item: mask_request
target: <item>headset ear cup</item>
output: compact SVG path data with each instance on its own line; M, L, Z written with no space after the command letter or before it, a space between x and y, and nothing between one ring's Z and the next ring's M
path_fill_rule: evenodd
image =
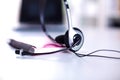
M65 35L59 35L61 36L57 36L55 39L56 42L60 44L65 44L64 39Z
M71 47L71 44L68 42L70 41L69 38L69 31L66 32L64 38L64 42L66 46L66 47L71 49L70 50L70 51L75 52L79 50L82 46L84 41L84 36L82 32L82 31L77 28L72 28L74 29L76 33L73 38L73 42L74 40L74 38L76 35L79 36L79 43L74 46L74 47L70 48L70 47Z

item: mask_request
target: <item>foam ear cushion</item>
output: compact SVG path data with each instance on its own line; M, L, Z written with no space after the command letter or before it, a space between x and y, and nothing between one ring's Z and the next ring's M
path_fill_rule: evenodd
M61 44L65 44L64 39L65 35L59 35L61 36L57 36L55 39L56 42Z

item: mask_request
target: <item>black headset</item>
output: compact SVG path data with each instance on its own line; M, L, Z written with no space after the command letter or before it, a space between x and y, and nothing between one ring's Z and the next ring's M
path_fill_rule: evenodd
M64 35L60 35L58 36L54 39L48 34L46 28L44 18L44 10L45 6L46 5L42 5L42 8L40 9L43 9L41 13L40 14L40 19L42 27L42 28L44 32L50 39L56 43L58 43L62 45L66 45L64 46L66 47L60 50L50 52L42 53L34 53L36 47L32 45L21 42L11 39L9 43L10 45L11 46L17 49L15 51L16 54L25 55L36 55L49 54L58 52L62 51L69 50L73 52L75 52L79 50L82 46L84 41L84 37L82 32L81 30L77 28L72 26L71 16L70 14L70 10L67 0L65 0L63 1L66 9L65 8L66 12L67 19L68 25L68 29ZM46 1L47 0L43 0L43 4L44 4L45 4Z
M120 59L120 57L105 56L103 55L92 55L97 52L104 51L111 52L120 53L120 51L119 50L103 49L96 50L92 52L85 54L77 53L77 52L82 46L84 42L84 36L81 30L77 28L72 26L72 22L70 18L71 17L70 14L70 10L67 0L64 0L64 6L65 4L67 18L68 24L68 29L64 35L60 35L55 38L55 39L50 36L47 32L45 24L44 15L45 4L46 0L42 0L42 5L40 15L40 19L42 28L44 32L49 39L55 43L58 43L62 45L63 46L65 46L62 49L54 51L42 53L37 53L35 52L36 48L35 46L21 42L17 41L13 39L10 39L9 45L16 49L15 52L15 53L20 55L23 56L27 55L28 56L33 56L40 55L51 54L59 52L68 50L74 53L76 56L81 57L89 56L90 57L100 57L105 58L116 59Z

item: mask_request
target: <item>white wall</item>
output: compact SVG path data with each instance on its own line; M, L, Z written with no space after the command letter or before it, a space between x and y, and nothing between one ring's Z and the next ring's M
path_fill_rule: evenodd
M9 26L13 26L16 25L18 20L16 19L18 19L19 11L21 0L0 0L0 25L8 26L9 29Z
M107 22L108 18L114 15L116 15L116 5L115 7L116 3L116 0L70 0L70 1L72 5L72 12L73 24L76 25L84 27L98 27L103 28L107 27ZM94 18L96 18L97 25L92 24L90 23L94 22ZM88 20L82 20L82 17L86 18L87 16ZM83 22L85 23L83 26Z

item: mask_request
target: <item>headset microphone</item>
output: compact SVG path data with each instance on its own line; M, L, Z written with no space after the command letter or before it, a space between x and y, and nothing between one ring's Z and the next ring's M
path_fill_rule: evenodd
M57 50L50 52L46 52L40 53L37 51L37 47L34 46L29 44L18 41L17 41L13 39L11 39L9 43L9 45L13 47L14 48L16 48L15 53L22 56L26 55L33 56L40 55L51 54L63 51L69 50L71 48L65 48L58 50Z

